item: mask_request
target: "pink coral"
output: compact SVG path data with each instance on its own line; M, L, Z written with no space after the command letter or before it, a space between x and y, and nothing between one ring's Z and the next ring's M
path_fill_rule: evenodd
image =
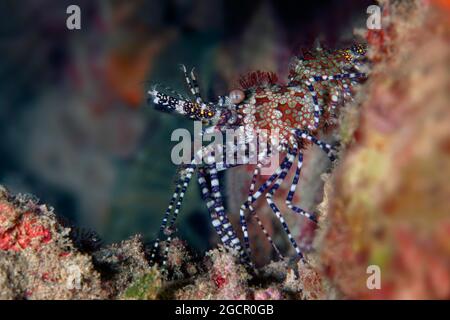
M31 212L26 212L20 216L20 217L12 227L0 229L0 250L9 250L20 251L30 246L37 250L40 245L48 243L52 238L52 236L49 228L43 225L35 218ZM8 218L15 217L17 216L11 213L15 210L11 207L3 203L0 208L0 214L2 218L2 222L5 223Z

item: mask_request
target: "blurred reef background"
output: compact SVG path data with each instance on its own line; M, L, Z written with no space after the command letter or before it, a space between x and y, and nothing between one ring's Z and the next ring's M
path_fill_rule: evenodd
M0 11L10 15L0 20L2 53L0 98L1 162L0 183L9 189L0 188L0 299L24 299L117 298L126 299L347 299L450 299L450 115L449 104L450 30L450 3L444 0L378 1L383 8L382 31L365 30L367 1L324 1L303 5L299 11L274 1L254 1L250 6L240 1L143 1L79 2L83 10L83 25L80 33L65 30L65 2L29 1L29 7L5 0ZM308 209L318 209L320 216L318 228L299 218L286 216L294 235L308 255L309 264L288 265L285 261L273 262L263 238L250 226L251 244L257 248L258 275L252 275L217 243L196 185L192 184L178 224L179 232L169 248L168 275L148 265L146 241L153 238L172 191L175 169L170 160L170 133L178 127L192 128L192 123L145 108L146 81L159 81L182 91L178 63L196 67L204 93L210 97L230 91L241 74L253 69L275 70L283 80L290 58L299 48L313 45L318 40L332 48L353 42L355 35L369 44L369 57L372 63L368 81L361 86L353 102L343 109L337 130L328 135L342 142L338 161L332 167L318 150L311 148L306 158L298 200ZM242 168L225 174L229 214L236 219L236 208L250 178L251 168ZM381 290L367 289L367 266L376 264L381 270ZM282 243L283 234L260 205L259 209L276 241ZM80 280L76 290L66 284L73 280L73 269ZM98 234L74 225L96 230Z

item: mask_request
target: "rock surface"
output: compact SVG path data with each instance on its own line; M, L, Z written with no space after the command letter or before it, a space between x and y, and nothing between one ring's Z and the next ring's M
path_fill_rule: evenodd
M352 104L343 110L340 120L341 153L332 173L323 176L326 181L318 229L308 257L309 263L289 264L285 261L272 262L260 268L257 273L247 270L237 257L220 246L200 257L191 254L183 241L175 237L168 248L167 270L149 264L146 247L138 236L110 246L102 246L95 233L83 231L62 222L51 209L29 196L11 194L0 186L0 299L302 299L377 298L450 299L450 221L448 200L450 196L450 136L449 81L448 70L450 66L449 23L450 7L443 1L384 1L383 30L361 32L370 45L369 53L372 64L368 81L363 85ZM368 278L373 267L380 271L380 289L369 289Z

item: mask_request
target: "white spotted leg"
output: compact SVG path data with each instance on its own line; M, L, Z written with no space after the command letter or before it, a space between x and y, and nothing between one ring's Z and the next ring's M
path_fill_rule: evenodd
M198 171L198 182L201 190L202 198L206 204L211 220L213 226L221 241L224 245L233 249L237 249L232 240L225 229L225 228L229 222L227 218L220 219L216 211L217 206L216 204L216 200L213 198L210 185L208 187L207 179L209 174L206 169L202 167Z
M151 252L150 258L150 262L152 265L155 261L156 255L158 251L160 243L160 237L163 236L167 225L168 219L169 218L176 200L178 199L179 192L181 188L182 182L183 184L183 180L181 177L177 180L175 190L172 196L168 206L163 217L159 230L159 233L157 239L156 239Z
M195 171L195 167L193 165L185 169L184 174L184 179L181 186L181 190L171 219L169 226L165 230L167 237L165 244L165 248L163 258L162 265L165 266L167 262L168 253L169 249L172 239L172 235L175 230L175 223L180 211L183 200L189 184Z
M181 65L181 69L184 75L185 79L185 81L191 93L195 98L197 103L199 104L203 104L203 101L200 95L200 92L196 76L195 75L194 70L193 68L189 74L188 72L185 65Z
M297 161L297 165L292 184L291 185L288 195L285 202L288 207L296 213L304 216L314 222L317 223L317 219L315 215L311 213L309 213L299 207L292 204L292 200L295 194L296 188L297 187L300 176L302 166L303 162L303 153L299 152Z
M314 108L313 112L314 122L314 126L309 128L313 130L318 128L321 114L323 112L319 106L317 93L313 85L313 83L317 82L333 80L356 79L366 77L366 73L341 73L343 74L329 75L316 75L312 77L305 81L305 85L306 85L312 97L313 101Z
M250 216L254 218L268 241L280 259L283 259L283 256L276 245L275 244L272 238L265 228L262 222L257 213L254 209L252 205L249 205L248 208L250 212ZM254 192L256 181L260 173L261 168L262 164L258 163L253 173L248 195L248 200L251 201L251 197Z

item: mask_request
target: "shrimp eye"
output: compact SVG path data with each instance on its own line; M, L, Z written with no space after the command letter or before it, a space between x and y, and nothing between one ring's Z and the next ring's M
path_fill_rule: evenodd
M234 90L232 90L229 95L230 101L234 104L238 104L244 100L245 98L245 94L242 90L236 89Z

